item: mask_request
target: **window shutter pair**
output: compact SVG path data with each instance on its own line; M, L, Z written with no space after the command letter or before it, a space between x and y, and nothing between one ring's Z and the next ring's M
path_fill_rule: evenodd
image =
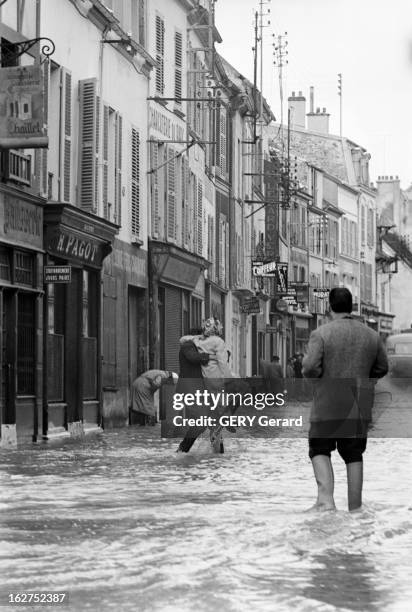
M140 236L141 221L140 216L140 136L138 130L132 127L131 138L131 219L131 227L132 235L138 237Z

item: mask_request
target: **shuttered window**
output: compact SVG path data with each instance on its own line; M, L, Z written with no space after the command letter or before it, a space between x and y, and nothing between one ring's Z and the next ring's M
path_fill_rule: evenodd
M43 119L44 129L48 127L49 92L50 86L50 60L45 60L42 65L43 87L44 92L43 115ZM40 164L39 170L40 174L39 179L41 196L48 197L48 148L41 148L39 155Z
M203 186L202 182L198 179L197 188L197 252L199 255L203 255Z
M109 187L108 183L109 181L109 120L110 110L108 106L104 104L103 115L103 166L102 164L103 171L103 185L102 189L103 211L103 215L105 219L109 219L109 197L108 193Z
M60 155L61 162L60 171L61 199L65 202L70 203L71 169L71 144L72 138L71 134L72 126L72 77L70 72L65 69L61 69L61 104L60 115L61 119L60 124L60 140L62 149Z
M361 206L361 245L363 246L365 245L366 225L366 207L363 203Z
M188 159L185 157L183 157L181 167L181 171L182 175L181 180L181 188L182 210L182 243L185 248L189 248L190 242L190 210L188 198L188 190L189 172Z
M176 171L177 167L176 160L176 153L173 147L168 146L167 149L167 157L168 161L167 166L167 212L166 216L167 234L167 239L174 241L176 240Z
M368 209L367 214L367 245L371 247L373 246L374 242L374 214L372 209Z
M141 224L140 215L140 140L139 133L136 128L132 128L131 137L131 165L132 163L131 172L131 226L132 234L138 237L140 234L140 222Z
M220 168L222 176L227 174L227 129L226 108L222 106L220 109L219 120L219 136L218 134L219 142L219 157L218 164Z
M122 217L121 205L122 199L122 158L123 136L123 117L118 113L116 113L115 120L115 165L114 169L115 177L115 182L114 201L115 205L114 220L118 225L121 225Z
M79 198L80 206L96 212L97 184L98 144L98 100L96 94L96 89L97 83L96 79L87 79L79 82L80 110L79 158Z
M131 28L133 37L138 43L144 47L146 38L145 33L145 25L146 15L145 0L131 0L130 5L131 3L130 11L131 9Z
M160 216L159 203L159 172L157 169L159 165L159 144L155 142L151 144L150 152L151 156L151 207L151 231L152 237L157 238L159 237Z
M202 256L203 254L203 184L193 173L192 177L193 209L193 213L194 243L194 252Z
M139 25L138 23L139 29L139 43L143 46L145 46L146 40L146 5L145 0L138 0L139 4Z
M183 42L182 33L178 31L175 31L175 82L174 95L177 103L181 103L180 100L182 96L182 78L183 56Z
M156 15L155 27L156 47L156 63L157 61L155 79L156 89L156 93L163 95L164 91L164 41L165 31L164 20L158 15Z
M116 384L116 367L117 363L116 338L116 328L117 314L116 310L117 300L117 295L116 278L108 275L103 275L103 314L104 326L103 341L102 380L103 386L110 386L114 387Z

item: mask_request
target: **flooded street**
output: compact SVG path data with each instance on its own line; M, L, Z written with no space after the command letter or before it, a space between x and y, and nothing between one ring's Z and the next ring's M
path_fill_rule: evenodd
M338 513L313 514L303 512L314 503L315 487L305 439L269 439L227 436L225 455L211 455L206 438L199 441L189 456L176 455L177 440L160 440L159 426L107 432L90 439L2 452L0 456L1 501L1 543L2 605L6 604L8 591L66 591L70 602L61 609L74 610L167 611L234 611L383 610L391 612L408 610L412 596L412 439L370 439L365 457L364 507L360 513L347 513L345 467L337 455L334 459Z

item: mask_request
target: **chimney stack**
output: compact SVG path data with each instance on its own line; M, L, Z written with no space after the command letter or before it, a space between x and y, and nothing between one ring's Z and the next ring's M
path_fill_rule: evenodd
M314 112L314 88L312 85L310 88L310 111L307 115L307 129L310 131L316 132L324 134L329 134L329 118L330 116L327 112L324 106L321 113L320 107L316 107L316 112Z
M290 122L292 129L295 128L305 129L306 105L306 99L300 90L297 96L293 90L291 95L288 99L288 108L290 111Z
M314 88L312 85L310 88L310 113L313 113L314 111Z

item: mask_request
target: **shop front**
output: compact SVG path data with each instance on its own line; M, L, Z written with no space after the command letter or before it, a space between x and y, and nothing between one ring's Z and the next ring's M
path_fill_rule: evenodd
M116 238L110 255L105 258L103 265L103 322L102 367L103 417L104 428L124 426L133 421L133 414L129 412L131 386L136 377L148 369L148 296L147 251Z
M205 259L170 244L157 241L149 241L149 321L150 367L179 371L179 340L182 335L187 334L192 327L198 327L201 323L205 297L205 290L203 272L209 265Z
M378 331L380 335L384 340L393 333L393 322L395 315L389 313L385 313L379 312L378 315L378 320L379 324L378 327Z
M311 316L303 313L296 313L294 317L294 353L301 353L305 354L307 351L307 347L309 339L310 331L310 322Z
M45 336L43 358L45 366L43 393L43 434L49 438L56 435L80 432L100 427L102 423L102 387L101 383L102 327L102 286L101 277L103 261L110 252L118 227L101 218L85 212L74 206L57 203L47 205L44 211L46 263L48 270L66 269L66 278L47 278L44 287L44 326Z
M43 267L43 213L44 201L28 194L3 185L0 188L0 383L0 400L1 446L15 445L19 441L35 441L42 432L42 319L43 285L42 273Z

